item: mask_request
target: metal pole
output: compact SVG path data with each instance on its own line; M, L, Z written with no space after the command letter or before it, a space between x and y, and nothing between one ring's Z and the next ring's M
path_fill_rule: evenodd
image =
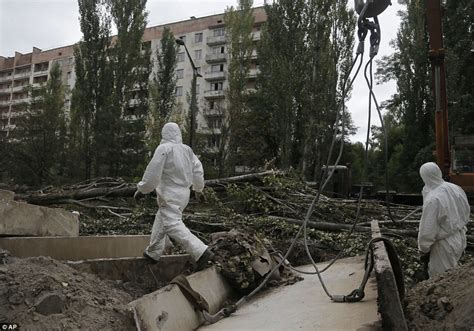
M441 168L444 177L449 175L450 165L451 161L450 156L448 130L448 117L447 100L446 85L445 68L444 64L445 50L443 44L442 19L441 5L440 0L426 0L426 15L429 38L430 49L428 54L431 61L432 71L432 86L435 105L436 152L437 165Z
M195 65L190 54L184 41L180 39L176 39L176 43L179 45L185 46L184 47L193 69L193 76L191 90L190 118L190 128L189 141L189 145L193 150L195 147L195 141L196 121L196 117L198 110L196 92L197 77L202 77L202 75L198 73L197 67Z

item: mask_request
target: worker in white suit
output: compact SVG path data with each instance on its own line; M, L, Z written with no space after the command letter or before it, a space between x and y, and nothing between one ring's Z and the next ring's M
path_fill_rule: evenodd
M418 242L419 250L424 253L429 253L428 274L432 277L456 266L466 247L466 238L467 224L469 220L470 208L465 192L458 186L443 180L441 171L436 163L430 162L422 165L420 169L420 175L425 184L422 192L423 198L423 211L419 227Z
M182 143L182 136L178 124L170 122L164 125L162 132L162 139L145 171L142 179L137 185L137 190L134 196L136 198L141 194L146 194L156 190L159 209L156 215L151 234L150 242L144 253L145 257L155 261L159 260L165 248L165 240L166 234L180 244L199 266L203 265L213 258L213 254L201 240L191 233L182 221L182 214L189 201L191 187L195 192L202 192L204 185L204 174L202 164L189 146Z

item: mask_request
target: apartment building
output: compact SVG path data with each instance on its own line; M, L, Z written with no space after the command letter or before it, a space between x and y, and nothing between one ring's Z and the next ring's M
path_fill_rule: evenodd
M15 128L16 121L23 115L24 111L23 104L27 103L31 98L25 88L30 85L35 88L46 82L49 76L49 71L55 63L58 63L62 71L62 81L67 90L73 86L75 81L74 70L73 46L66 46L60 48L44 51L38 48L34 47L31 53L23 54L16 52L14 57L6 57L0 56L0 135L7 136L11 130ZM65 104L68 111L70 105L69 96L66 96Z
M160 46L161 37L165 27L169 27L175 37L184 41L192 59L202 77L197 79L197 98L199 111L197 117L197 130L203 133L213 132L206 143L209 148L215 148L219 143L219 129L225 109L225 91L228 86L227 78L228 58L224 18L224 13L198 18L193 16L188 20L146 28L143 38L143 46L152 48L152 58L155 64L156 51ZM24 91L25 86L30 85L34 87L45 82L54 63L58 63L62 70L63 83L70 90L74 85L75 79L74 68L73 45L44 51L34 47L32 53L24 54L16 52L14 57L7 58L0 55L0 134L7 135L15 126L16 119L22 115L21 104L29 100L28 93ZM190 61L183 46L181 46L177 58L178 62L176 71L177 83L176 90L177 104L176 111L184 117L189 109L187 95L191 90L193 71ZM265 12L263 7L258 7L253 9L254 19L253 37L256 41L260 39L260 28L266 20ZM248 87L253 88L258 69L257 56L255 52L248 78ZM69 96L66 96L66 108L70 107Z

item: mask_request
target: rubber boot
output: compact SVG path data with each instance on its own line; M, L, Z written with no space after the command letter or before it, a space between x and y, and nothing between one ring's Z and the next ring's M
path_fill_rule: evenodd
M207 248L196 263L194 269L195 272L203 269L207 266L208 262L213 261L215 256L209 248Z

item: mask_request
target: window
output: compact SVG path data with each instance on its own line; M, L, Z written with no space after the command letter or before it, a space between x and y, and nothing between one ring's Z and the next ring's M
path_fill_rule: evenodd
M184 62L185 57L185 53L183 52L179 52L177 55L177 62Z
M176 75L177 79L182 79L184 76L184 71L183 69L180 69L176 70Z
M67 74L67 79L70 80L71 78L71 71L68 71Z
M211 117L209 118L208 119L208 127L211 129L217 129L221 128L222 124L222 119L219 117Z
M218 28L213 30L213 36L215 37L220 36L224 36L225 34L225 30L223 26L222 28Z
M212 109L210 110L215 109L215 101L210 101L209 104L209 108Z
M195 33L195 43L201 43L203 39L203 33Z
M194 52L194 56L195 60L200 60L202 57L202 50L195 50Z
M176 96L182 96L183 94L183 87L181 86L177 86L175 92Z
M220 141L220 136L216 135L215 136L213 135L208 137L208 147L210 148L214 148L219 147Z
M218 47L213 47L212 50L212 54L221 54L225 53L225 47L223 46L216 46Z
M180 39L184 42L186 42L186 36L184 35L182 36L180 36L179 39Z
M147 42L142 42L141 46L141 50L143 51L151 49L151 41L145 41Z
M223 72L224 70L224 65L222 64L215 64L217 65L212 65L211 68L211 72Z
M223 90L223 82L215 82L217 83L213 83L209 84L211 85L210 87L211 91L219 91Z
M196 94L199 95L200 93L200 85L198 84L196 84Z

